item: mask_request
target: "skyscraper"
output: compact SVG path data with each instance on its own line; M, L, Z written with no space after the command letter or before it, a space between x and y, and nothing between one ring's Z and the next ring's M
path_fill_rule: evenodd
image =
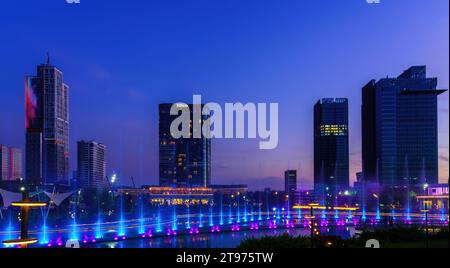
M28 183L39 185L40 184L68 184L69 162L69 122L68 99L69 88L64 82L63 77L63 73L49 62L38 66L36 76L27 76L25 80L26 125L26 178Z
M101 190L106 187L106 162L105 158L106 150L106 146L100 143L93 141L79 141L77 146L78 150L77 149L78 158L77 156L78 163L77 168L77 178L78 184L84 189L94 189Z
M8 147L0 144L0 181L7 181L16 180L22 178L22 150L15 148Z
M446 91L437 89L437 78L426 78L426 66L412 66L396 78L385 78L378 81L372 80L362 89L362 156L364 181L370 183L377 183L394 186L403 185L412 185L420 183L438 183L438 145L437 96Z
M177 187L209 187L211 174L211 140L206 138L187 138L174 139L171 134L170 127L173 120L178 116L171 116L170 111L173 104L159 104L159 164L160 186ZM193 112L193 105L186 105L181 107L182 104L176 104L180 106L179 109L189 109L192 124ZM203 116L202 121L206 120L208 116ZM193 132L191 123L191 137Z
M349 150L348 107L348 100L344 98L327 98L318 101L314 108L314 179L315 191L327 195L335 195L341 190L349 189Z
M289 196L292 201L295 196L295 194L297 190L297 171L295 170L289 170L285 171L285 193Z

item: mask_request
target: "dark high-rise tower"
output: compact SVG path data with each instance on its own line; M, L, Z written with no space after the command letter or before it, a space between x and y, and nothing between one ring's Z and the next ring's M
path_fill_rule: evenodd
M160 186L179 187L210 187L211 165L211 140L203 137L201 138L186 138L174 139L171 134L170 127L174 119L178 117L170 114L172 104L159 104L159 164ZM193 117L193 105L186 105L178 109L190 109L191 121ZM192 127L192 121L191 122L191 137L193 132ZM208 118L203 116L202 121Z
M349 185L349 150L348 107L348 100L343 98L332 99L328 98L317 102L314 108L314 177L315 191L327 195L333 195L337 193L341 190L348 189Z
M285 171L285 194L289 195L289 200L290 198L291 202L295 200L295 196L297 191L297 171L295 170L289 170Z
M40 184L68 184L69 162L69 129L68 96L69 88L64 82L62 72L48 62L44 64L37 66L37 76L27 76L25 83L26 121L26 178L28 183L39 185Z
M412 185L420 183L438 183L438 145L437 96L445 90L436 90L437 84L437 78L426 78L426 66L413 66L396 78L385 78L378 81L372 80L362 89L362 156L364 180L369 183L377 183L394 186L407 184Z
M84 189L94 189L101 190L107 187L106 177L106 159L105 161L106 148L103 144L92 141L79 141L77 145L77 156L78 160L77 177L78 184Z

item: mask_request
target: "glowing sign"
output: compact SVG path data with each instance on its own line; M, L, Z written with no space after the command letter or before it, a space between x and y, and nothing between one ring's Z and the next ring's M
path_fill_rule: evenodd
M35 88L33 84L33 78L31 77L26 77L25 80L25 100L26 116L26 120L25 124L27 128L33 125L33 123L37 116L37 111L38 103Z

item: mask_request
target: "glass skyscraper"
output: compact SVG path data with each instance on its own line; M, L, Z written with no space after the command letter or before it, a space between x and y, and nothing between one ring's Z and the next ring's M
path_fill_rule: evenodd
M348 100L344 98L326 98L318 101L314 108L314 186L316 193L329 197L337 195L339 191L349 189L349 147L348 108Z
M438 133L437 96L445 90L436 90L437 84L437 78L426 78L426 66L412 66L396 78L385 78L378 81L372 80L362 89L362 151L363 175L365 182L389 186L416 185L420 183L438 183Z
M159 168L160 186L173 187L210 187L211 172L211 139L206 138L186 138L174 139L170 131L170 127L174 119L178 117L170 114L172 104L159 104ZM193 105L186 105L183 107L179 107L179 109L188 109L192 120L193 116ZM208 116L203 116L202 121L207 120ZM191 120L191 137L193 132Z
M37 185L44 184L68 184L69 170L69 113L68 100L69 88L64 82L63 77L63 73L49 62L38 66L36 76L27 76L25 80L26 124L26 178L28 183Z

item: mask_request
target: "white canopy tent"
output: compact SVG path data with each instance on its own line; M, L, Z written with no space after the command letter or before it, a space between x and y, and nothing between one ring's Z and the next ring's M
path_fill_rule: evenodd
M7 190L0 189L0 194L3 200L3 207L6 208L10 207L12 203L22 201L22 193L18 193L6 191Z

